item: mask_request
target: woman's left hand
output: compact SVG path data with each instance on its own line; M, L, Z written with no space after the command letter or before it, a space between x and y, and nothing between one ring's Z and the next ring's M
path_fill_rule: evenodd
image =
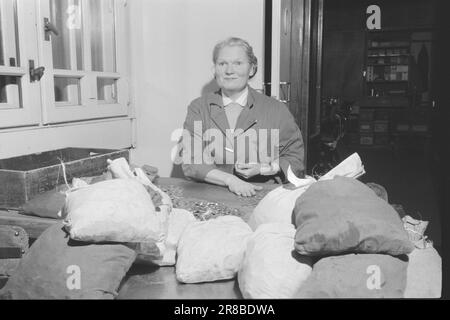
M254 163L252 164L236 164L235 169L237 174L241 176L246 179L248 179L252 177L260 174L261 165L258 163Z

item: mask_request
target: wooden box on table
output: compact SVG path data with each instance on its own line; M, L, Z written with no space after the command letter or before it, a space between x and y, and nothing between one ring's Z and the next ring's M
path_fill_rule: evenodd
M38 194L51 190L56 186L64 183L64 170L69 183L75 177L82 177L100 175L107 169L107 159L111 160L123 157L129 160L129 150L123 150L100 149L80 148L65 148L56 150L17 157L0 160L0 208L17 208Z

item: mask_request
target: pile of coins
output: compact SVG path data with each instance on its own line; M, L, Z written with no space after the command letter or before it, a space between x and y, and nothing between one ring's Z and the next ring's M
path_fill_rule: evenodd
M161 190L169 195L171 199L174 198L182 197L183 195L183 190L181 187L173 185L169 185L167 186L158 186Z
M174 207L182 208L192 212L195 217L199 220L207 220L219 217L220 216L231 215L241 217L244 215L239 209L235 208L231 208L221 203L216 203L203 200L190 199L190 200L185 199L182 201L175 201Z
M170 185L168 186L158 186L161 190L168 194L172 201L174 208L178 208L187 210L193 213L193 214L197 219L202 221L212 219L221 216L230 215L242 217L244 213L240 210L236 208L231 208L226 205L222 203L212 202L200 199L188 198L183 197L183 189L177 186ZM154 202L155 206L159 205Z

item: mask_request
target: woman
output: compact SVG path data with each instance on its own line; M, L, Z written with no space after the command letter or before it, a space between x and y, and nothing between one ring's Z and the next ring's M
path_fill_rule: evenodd
M304 176L304 147L301 133L286 105L277 100L257 92L249 86L248 81L257 73L257 60L250 45L244 40L237 38L230 38L217 44L213 50L214 76L220 90L214 93L208 93L190 103L184 125L182 170L187 178L228 187L231 192L241 196L253 196L263 187L254 185L250 182L286 182L288 166L298 176Z

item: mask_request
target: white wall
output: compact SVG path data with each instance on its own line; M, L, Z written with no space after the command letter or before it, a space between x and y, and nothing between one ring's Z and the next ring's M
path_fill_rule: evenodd
M129 0L130 30L132 100L136 113L136 148L132 152L132 163L139 165L148 164L158 167L161 176L170 176L172 172L171 151L176 143L171 140L171 135L174 130L182 127L190 101L201 95L203 88L212 81L212 49L216 43L230 36L236 36L248 40L253 47L259 63L259 70L251 84L256 89L262 89L264 24L264 0Z
M114 149L128 148L131 144L131 120L127 118L118 119L100 120L95 120L79 123L55 125L43 127L39 126L4 130L0 131L0 159L4 159L18 156L70 147L74 147Z

